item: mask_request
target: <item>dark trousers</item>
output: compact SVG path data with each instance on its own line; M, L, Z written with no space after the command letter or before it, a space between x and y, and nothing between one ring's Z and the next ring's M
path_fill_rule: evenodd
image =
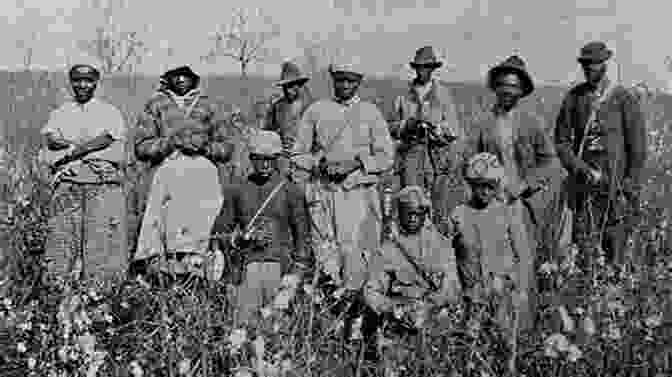
M586 185L581 185L584 189L575 194L573 207L575 212L574 216L573 237L574 241L584 250L594 250L590 245L599 245L605 253L606 262L620 264L626 262L626 255L628 239L632 234L634 229L633 225L636 220L635 205L634 201L628 199L621 193L610 192L609 187L590 187ZM590 263L595 255L587 255L588 260L584 262Z

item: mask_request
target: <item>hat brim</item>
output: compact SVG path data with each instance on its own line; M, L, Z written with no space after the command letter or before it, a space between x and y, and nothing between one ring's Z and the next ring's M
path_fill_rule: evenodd
M302 76L302 77L284 80L277 81L274 85L278 87L281 87L293 85L303 85L309 81L310 80L307 76Z
M608 50L603 51L598 55L581 55L577 57L577 61L582 64L588 63L591 64L597 64L602 63L610 59L613 55L613 51L608 49Z
M200 80L200 76L194 72L190 70L180 69L175 69L167 71L159 78L165 79L168 79L172 77L183 75L191 78L196 81Z
M329 72L332 77L332 78L338 76L344 76L348 77L352 79L361 81L364 77L365 76L361 73L351 71L337 70L331 70L331 68Z
M421 67L426 67L430 68L437 69L443 66L443 62L410 62L409 64L411 68L415 69Z
M505 65L500 65L491 69L488 74L488 86L491 90L495 91L495 79L499 76L505 73L513 73L518 75L522 81L523 91L522 97L526 97L530 95L535 89L533 81L531 77L528 72L520 68L515 66Z

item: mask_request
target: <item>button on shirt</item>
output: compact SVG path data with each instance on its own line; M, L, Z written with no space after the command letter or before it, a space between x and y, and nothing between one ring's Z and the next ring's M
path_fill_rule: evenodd
M74 101L69 101L57 109L51 112L49 120L41 132L44 135L52 133L68 141L78 144L88 141L100 135L104 132L109 132L116 141L104 150L91 153L84 158L85 160L98 159L116 162L122 162L125 158L124 148L125 140L125 124L124 117L118 109L109 103L94 98L87 103L82 105ZM89 169L84 168L82 163L78 161L69 164L75 174L73 180L88 182L97 178ZM75 148L71 147L60 151L50 151L45 148L41 152L41 157L45 162L53 163L71 152Z

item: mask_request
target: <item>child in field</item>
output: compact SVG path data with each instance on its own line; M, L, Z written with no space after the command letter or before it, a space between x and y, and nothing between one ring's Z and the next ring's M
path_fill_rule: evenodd
M499 199L498 194L504 174L503 168L496 156L488 153L479 153L468 161L465 171L465 178L471 189L471 197L466 203L455 208L450 217L453 237L453 245L456 254L459 278L469 306L473 308L489 302L492 309L493 318L507 334L507 339L513 339L517 326L530 320L530 314L525 305L516 306L526 299L529 279L524 274L523 263L531 263L531 249L523 224L516 224L510 205Z

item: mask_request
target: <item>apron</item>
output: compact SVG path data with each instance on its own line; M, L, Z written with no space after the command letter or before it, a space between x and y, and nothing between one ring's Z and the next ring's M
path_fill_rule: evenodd
M222 190L220 186L217 167L207 158L200 156L190 157L175 151L156 171L153 180L141 228L135 259L140 260L159 255L167 251L171 253L204 254L207 250L211 230L223 202Z

